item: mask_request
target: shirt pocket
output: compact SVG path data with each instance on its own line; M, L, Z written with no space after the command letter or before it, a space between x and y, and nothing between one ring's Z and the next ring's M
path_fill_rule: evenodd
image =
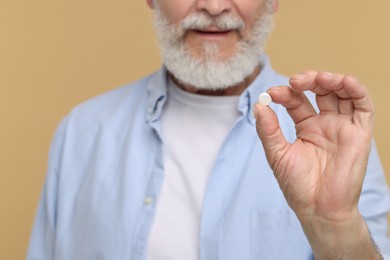
M306 259L314 259L311 249L302 229L299 221L292 210L288 209L273 209L269 210L252 210L250 217L250 259L257 260L291 259L295 260Z

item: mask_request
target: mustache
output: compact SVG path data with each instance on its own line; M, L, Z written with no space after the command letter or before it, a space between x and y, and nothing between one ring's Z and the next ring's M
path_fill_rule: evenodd
M221 30L235 30L242 31L245 27L244 21L240 18L230 14L223 14L219 16L215 17L211 17L204 13L196 13L190 15L183 20L180 24L183 31L190 30L200 30L210 28L212 27Z

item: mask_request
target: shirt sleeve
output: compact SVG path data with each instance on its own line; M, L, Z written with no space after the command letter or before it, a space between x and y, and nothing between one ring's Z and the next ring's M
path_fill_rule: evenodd
M384 258L390 260L390 240L388 236L388 223L387 216L390 210L390 193L376 147L375 142L373 142L365 179L359 203L359 209L369 228L372 237L375 243L378 247Z
M47 173L45 182L32 230L29 246L26 259L29 260L55 260L56 229L57 209L58 175L61 162L61 158L63 147L67 118L65 118L59 126L53 138L49 154L49 159Z

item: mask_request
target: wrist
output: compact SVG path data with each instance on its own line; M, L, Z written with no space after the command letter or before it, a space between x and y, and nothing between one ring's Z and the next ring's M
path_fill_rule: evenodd
M359 212L356 212L356 214L352 214L350 218L339 220L324 218L319 216L303 217L299 217L302 226L312 248L316 259L382 259L374 243L371 238L368 228L365 222Z

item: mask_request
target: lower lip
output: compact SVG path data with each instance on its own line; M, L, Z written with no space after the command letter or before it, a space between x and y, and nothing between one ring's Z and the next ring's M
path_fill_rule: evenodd
M216 40L224 39L229 36L232 32L233 31L217 32L213 32L195 31L191 31L194 33L198 36L205 39Z

